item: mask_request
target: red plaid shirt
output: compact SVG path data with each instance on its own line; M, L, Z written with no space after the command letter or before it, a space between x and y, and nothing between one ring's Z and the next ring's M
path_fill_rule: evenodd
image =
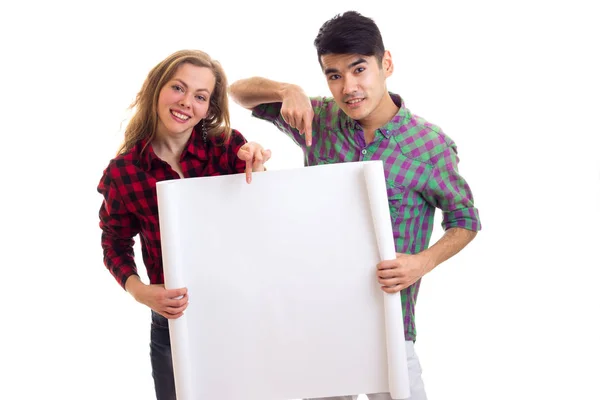
M170 166L156 155L149 144L142 153L145 142L141 142L129 151L112 159L104 172L97 189L105 197L99 212L101 231L101 242L104 252L104 264L124 289L129 276L138 274L134 260L133 247L135 235L140 234L142 253L150 283L157 284L164 283L156 188L156 182L181 178ZM180 164L184 177L199 177L240 173L245 171L245 162L237 158L237 152L246 140L238 131L233 130L230 140L224 144L218 143L218 139L209 137L206 144L201 135L193 132L189 141L180 158Z

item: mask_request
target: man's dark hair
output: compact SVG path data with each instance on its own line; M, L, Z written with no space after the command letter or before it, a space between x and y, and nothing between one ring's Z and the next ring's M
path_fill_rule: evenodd
M322 55L333 54L357 54L367 56L375 56L380 66L385 49L379 28L371 18L366 17L355 11L348 11L340 15L339 14L324 23L319 30L318 34L314 41L319 61L322 67L321 58Z

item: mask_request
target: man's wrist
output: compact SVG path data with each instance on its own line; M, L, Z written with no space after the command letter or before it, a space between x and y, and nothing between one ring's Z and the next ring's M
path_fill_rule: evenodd
M278 94L280 97L280 101L282 102L290 95L295 92L303 92L300 86L294 84L286 83L282 83L279 90L278 89Z
M420 262L422 266L423 264L423 275L427 274L428 273L434 269L437 265L436 261L435 260L430 253L426 250L416 255L420 258Z

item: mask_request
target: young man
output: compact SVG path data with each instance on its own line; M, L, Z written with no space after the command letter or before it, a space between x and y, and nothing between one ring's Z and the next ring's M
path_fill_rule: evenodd
M463 249L475 236L481 225L470 188L457 169L458 160L456 144L440 128L411 113L400 96L387 91L386 80L394 71L391 53L385 50L380 32L374 21L350 10L323 23L314 42L320 64L328 83L333 98L308 97L299 86L256 77L238 81L231 85L230 94L238 104L253 111L253 116L272 122L303 148L306 165L371 160L383 160L397 254L397 259L383 261L377 265L377 276L384 292L391 293L401 291L411 394L411 400L426 399L419 362L413 348L416 339L415 306L421 277ZM442 210L444 234L434 245L428 248L436 207ZM367 394L370 400L391 399L389 393ZM346 396L335 399L352 399L358 396Z

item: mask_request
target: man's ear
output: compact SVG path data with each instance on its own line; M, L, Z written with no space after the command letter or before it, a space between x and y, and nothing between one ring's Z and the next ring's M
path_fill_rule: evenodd
M386 50L383 55L382 60L382 68L385 74L386 78L392 75L394 68L392 57L390 51Z

